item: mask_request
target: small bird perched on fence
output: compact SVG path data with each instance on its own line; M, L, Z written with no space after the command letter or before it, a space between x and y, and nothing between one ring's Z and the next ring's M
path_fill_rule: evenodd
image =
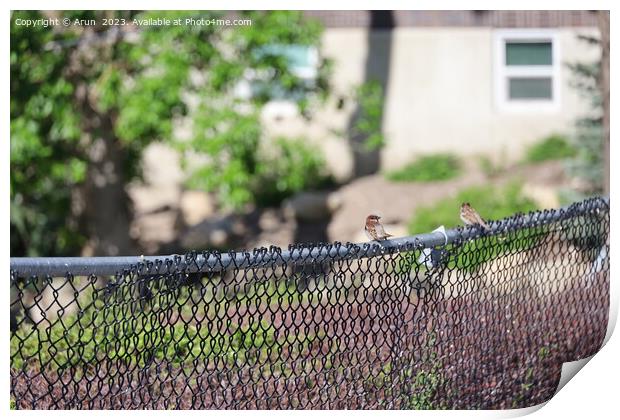
M369 240L377 240L381 241L393 236L385 232L384 228L380 222L380 217L372 214L367 216L365 226L365 232Z
M477 225L481 226L485 230L490 231L491 229L485 221L473 207L471 207L470 203L466 202L462 204L460 210L460 218L466 226L473 226Z

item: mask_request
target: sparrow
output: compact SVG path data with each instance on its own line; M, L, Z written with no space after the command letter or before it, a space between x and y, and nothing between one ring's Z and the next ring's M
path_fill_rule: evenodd
M388 238L394 236L386 233L381 223L379 222L380 218L379 216L370 214L372 215L367 216L365 226L365 232L369 240L384 240Z
M478 225L487 230L492 230L485 221L471 205L467 202L462 203L460 210L460 218L464 224L470 226L474 225Z

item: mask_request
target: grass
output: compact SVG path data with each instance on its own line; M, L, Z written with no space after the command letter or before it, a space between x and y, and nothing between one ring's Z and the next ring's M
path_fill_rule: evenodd
M182 287L171 293L165 290L157 290L152 304L143 309L130 309L127 302L106 301L93 295L89 304L83 306L81 312L64 315L59 319L34 325L25 323L10 337L11 368L20 369L29 364L56 369L61 371L71 367L85 367L97 365L103 360L120 360L131 365L146 366L154 361L168 361L175 367L191 366L191 361L198 359L210 360L217 359L232 364L240 364L273 361L273 357L287 351L296 354L309 350L315 340L324 338L324 332L307 331L303 334L277 334L276 328L264 320L239 325L233 322L227 322L225 330L209 330L205 324L205 318L211 311L196 301L196 295L190 288ZM179 319L169 323L170 316L178 310ZM278 293L277 287L272 293Z
M545 161L562 159L574 156L576 152L574 148L565 137L555 134L545 138L529 147L526 152L525 159L525 163L536 163Z
M408 398L408 409L422 410L445 409L446 407L436 405L435 398L441 387L446 384L446 379L443 372L443 367L439 361L435 350L436 344L436 332L430 333L425 346L427 350L427 357L422 357L422 361L426 368L417 371L411 381L412 388Z
M441 372L442 368L440 364L436 361L431 367L429 371L418 371L412 381L412 391L409 397L408 405L407 409L424 410L430 410L444 408L442 407L437 407L434 402L434 399L439 389L446 382Z
M535 203L521 194L521 183L513 182L501 187L485 186L472 187L461 191L455 196L440 201L434 205L417 209L408 226L409 231L412 235L429 232L441 225L451 228L460 223L459 209L462 202L470 202L474 208L478 209L483 217L488 220L504 218L518 212L525 213L536 209ZM452 245L447 246L446 250L451 254L449 265L454 268L472 271L476 269L485 262L504 254L529 248L535 245L542 236L540 230L522 229L517 232L511 233L508 238L501 239L497 237L484 237L468 241L457 249ZM420 252L417 250L410 253L403 253L397 265L398 273L413 270L426 271L425 267L417 262Z
M178 323L167 328L162 328L155 319L142 312L137 312L123 319L121 313L117 320L113 309L97 311L93 305L81 314L66 315L44 328L44 326L25 325L11 336L11 367L21 369L24 364L31 361L42 366L48 365L53 368L61 370L74 366L97 364L100 360L121 360L142 366L148 363L151 358L169 360L174 364L180 364L186 357L197 356L201 353L201 349L194 345L194 339L199 332L195 326ZM207 345L214 340L206 340Z
M423 156L413 162L400 169L387 174L387 178L392 181L399 182L415 182L440 181L452 179L458 176L462 170L462 166L458 157L452 154L435 154Z
M499 219L512 215L517 212L528 212L536 209L535 203L521 194L522 184L518 182L513 182L501 187L485 186L470 187L459 192L456 196L444 199L433 205L419 208L415 213L408 225L409 234L417 234L429 232L441 225L451 228L461 223L459 216L460 203L468 202L479 211L482 217L488 220Z
M439 390L446 382L442 372L442 365L435 361L427 370L421 369L414 372L414 368L409 368L402 371L398 374L400 382L408 384L407 390L400 390L401 397L405 399L405 409L414 410L428 410L441 409L446 407L437 406L434 400ZM382 367L377 376L369 380L378 390L390 384L392 372L392 364L389 362ZM386 397L390 398L394 397L392 390L386 388ZM387 401L383 401L382 405L382 409L388 409Z
M408 384L408 388L405 394L401 395L406 398L406 409L423 410L445 409L447 407L437 404L436 399L438 393L447 383L444 373L444 369L442 365L439 361L435 350L436 346L436 333L432 332L428 336L424 345L424 349L423 354L420 359L415 361L418 368L410 367L399 373L400 381ZM391 372L392 366L389 364L387 371L383 370L388 376Z

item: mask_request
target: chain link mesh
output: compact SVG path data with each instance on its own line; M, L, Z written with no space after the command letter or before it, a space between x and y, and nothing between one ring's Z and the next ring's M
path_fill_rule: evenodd
M494 222L491 234L472 228L452 230L449 244L429 247L415 237L393 246L391 241L359 245L338 243L291 246L288 253L274 247L240 253L195 253L129 266L110 275L75 276L69 266L65 276L25 275L11 267L11 398L17 408L100 408L289 409L293 408L356 409L489 409L528 407L551 399L559 381L562 363L590 356L600 349L606 332L609 307L609 207L607 199L591 199L560 210L547 210Z

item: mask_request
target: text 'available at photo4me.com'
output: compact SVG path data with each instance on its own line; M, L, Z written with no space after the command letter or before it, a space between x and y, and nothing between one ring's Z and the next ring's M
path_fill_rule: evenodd
M173 26L221 26L225 27L234 26L252 26L252 19L211 18L181 17L172 19L167 17L156 17L128 19L124 18L84 19L73 19L67 17L63 18L49 18L31 19L17 18L14 22L16 26L36 27L54 27L59 26L66 27L111 26L129 26L140 27Z

